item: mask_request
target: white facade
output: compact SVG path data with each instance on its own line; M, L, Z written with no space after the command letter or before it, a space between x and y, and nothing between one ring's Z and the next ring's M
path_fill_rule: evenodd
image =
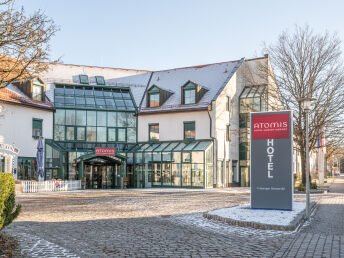
M52 139L53 135L53 111L25 106L20 104L16 104L0 103L2 110L0 114L0 138L4 144L8 144L16 147L20 150L17 156L12 154L13 162L7 161L5 168L6 172L12 172L12 168L17 168L17 161L18 157L36 157L38 139L32 137L32 124L34 118L43 120L42 127L42 136L48 139ZM5 150L0 150L4 154L5 154ZM13 167L8 166L11 163Z
M183 132L184 122L195 121L195 139L197 140L210 139L210 122L209 117L207 111L193 111L191 112L185 112L165 113L151 114L139 115L138 120L138 142L145 142L149 141L149 124L159 124L159 141L183 141L184 137Z

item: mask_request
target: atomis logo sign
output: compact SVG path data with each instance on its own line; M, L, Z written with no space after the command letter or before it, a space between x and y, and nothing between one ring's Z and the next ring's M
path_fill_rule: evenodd
M252 136L253 140L260 139L276 139L289 138L289 114L271 114L267 115L252 115Z

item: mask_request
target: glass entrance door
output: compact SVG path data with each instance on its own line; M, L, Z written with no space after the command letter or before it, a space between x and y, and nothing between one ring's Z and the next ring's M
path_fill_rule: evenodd
M102 187L102 180L103 176L102 171L104 167L105 166L101 166L93 165L92 168L92 186L93 189L101 189Z
M165 186L171 186L171 163L163 163L162 166L162 185Z
M113 170L114 168L113 173L113 188L121 188L121 166L117 165L114 165Z
M92 165L86 164L84 168L84 172L86 177L86 188L91 189L105 189L116 188L121 185L120 184L120 174L117 165L113 166L107 165Z
M152 186L161 186L161 164L160 162L158 163L151 163L152 173L151 171L152 175Z

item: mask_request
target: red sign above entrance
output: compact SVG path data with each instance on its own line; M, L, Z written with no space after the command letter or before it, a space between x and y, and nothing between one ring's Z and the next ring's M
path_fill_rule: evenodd
M252 140L261 139L274 139L289 138L290 133L289 132L289 114L282 114L256 115L252 114Z
M115 148L98 147L97 147L95 149L95 155L98 156L115 156Z

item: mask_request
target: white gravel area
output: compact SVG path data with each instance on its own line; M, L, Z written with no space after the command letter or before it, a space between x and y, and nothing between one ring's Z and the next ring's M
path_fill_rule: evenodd
M247 222L253 222L263 224L273 225L286 226L292 222L296 216L305 210L306 204L305 202L293 202L293 211L275 210L255 209L251 209L249 204L242 205L226 208L218 209L208 212L208 214L230 219L235 220Z

